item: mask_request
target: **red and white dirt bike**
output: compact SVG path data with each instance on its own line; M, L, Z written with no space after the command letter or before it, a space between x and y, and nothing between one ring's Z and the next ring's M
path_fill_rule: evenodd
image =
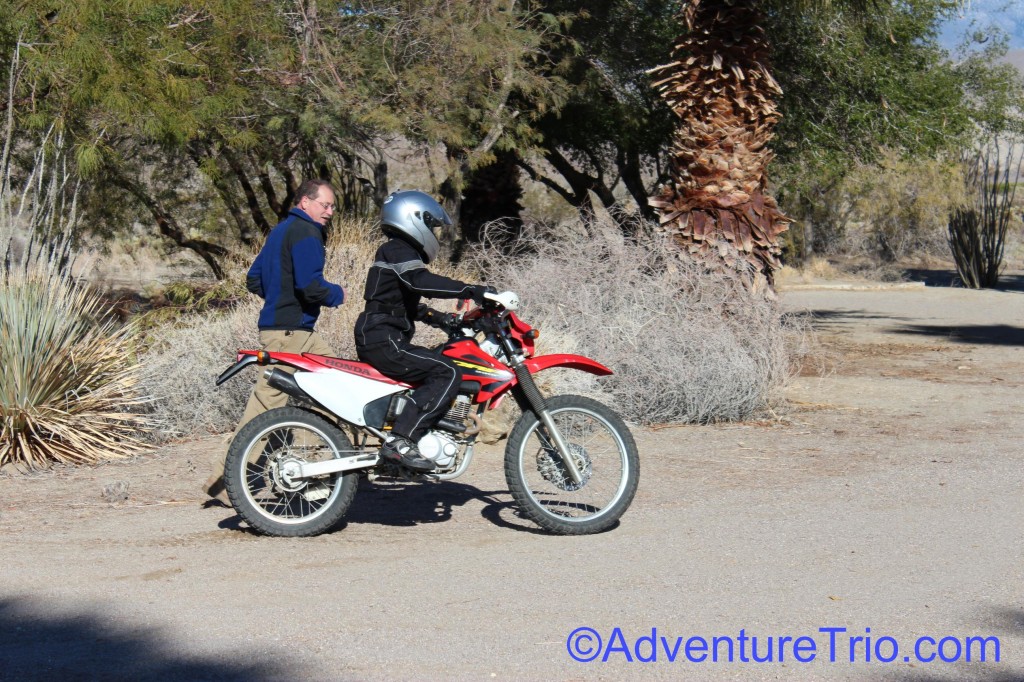
M464 313L441 351L463 371L460 391L446 414L417 444L422 454L435 462L435 472L416 476L376 454L414 386L389 379L366 363L317 355L240 350L236 362L216 379L219 386L249 365L284 365L295 369L293 374L271 367L265 371L270 385L295 398L298 404L267 411L246 424L231 442L225 465L225 485L234 510L257 532L278 536L313 536L330 530L341 522L355 494L360 473L428 480L451 480L468 468L484 414L512 393L523 413L510 433L504 456L505 475L511 494L527 518L555 534L592 534L610 528L629 507L638 486L639 462L637 448L629 430L617 414L595 400L575 395L542 396L531 375L552 367L572 368L598 375L610 375L612 370L584 356L565 354L534 356L534 339L540 334L513 314L519 303L515 293L488 294L485 303Z

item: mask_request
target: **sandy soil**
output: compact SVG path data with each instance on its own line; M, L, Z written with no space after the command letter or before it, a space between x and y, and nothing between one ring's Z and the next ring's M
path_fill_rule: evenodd
M693 679L1024 680L1024 409L1021 398L1024 362L1024 293L924 287L876 290L792 289L781 296L793 313L813 311L827 357L824 376L808 370L788 390L789 407L773 418L743 424L634 430L641 450L641 484L636 500L617 528L595 537L548 537L517 516L501 472L502 445L485 448L464 478L449 483L363 486L344 529L305 541L262 538L249 533L229 508L203 506L198 492L207 451L220 445L217 438L174 445L134 462L0 479L0 679L165 680L531 679ZM671 662L661 643L653 663L649 645L632 643L653 631L672 648L677 637L758 636L763 657L766 637L811 637L817 649L813 662L799 662L790 648L766 663L718 660ZM1000 661L914 661L914 642L924 637L998 637ZM566 648L570 632L592 627L607 644L627 643L633 662L620 650L590 663L575 662ZM861 641L850 660L849 637L873 637L869 663ZM835 662L830 662L825 628L838 628ZM127 499L106 500L103 493L127 484ZM900 652L889 664L890 643L892 637Z

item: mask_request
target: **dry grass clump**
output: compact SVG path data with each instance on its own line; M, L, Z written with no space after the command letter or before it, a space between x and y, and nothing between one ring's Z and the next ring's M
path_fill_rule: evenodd
M217 433L231 430L239 416L257 375L255 370L241 375L218 388L213 381L234 359L238 348L259 348L258 335L254 322L260 310L256 300L246 300L229 311L211 311L190 317L186 322L165 325L150 331L148 348L145 353L141 387L152 399L150 407L158 427L151 434L156 443L206 433Z
M151 343L146 355L143 383L146 391L153 396L153 411L161 426L153 435L159 441L205 433L222 433L234 428L257 376L257 369L251 369L219 387L214 386L215 377L234 361L237 349L260 347L256 323L263 300L247 293L235 306L227 310L206 310L151 331ZM366 276L376 251L384 239L378 227L370 222L343 221L333 229L327 251L324 278L346 287L346 302L338 308L322 310L316 329L340 357L355 357L353 332L356 319L363 308L362 297ZM431 265L432 272L475 282L476 277L440 261ZM428 345L439 340L420 325L416 341ZM234 280L244 281L245 269L239 269L230 275Z
M558 392L587 392L609 400L628 419L639 423L698 422L744 419L765 406L790 373L783 318L776 304L752 296L730 277L705 273L699 266L676 259L665 243L627 244L613 238L600 238L588 242L526 243L521 256L506 258L496 251L480 250L475 260L497 286L517 290L523 302L522 318L541 329L539 352L574 352L589 356L611 367L616 374L599 380L579 372L561 372L550 387Z
M802 263L798 269L788 265L784 265L775 272L775 286L781 286L814 282L820 280L834 280L839 278L843 275L827 258L815 256Z
M806 275L813 279L823 279L827 280L836 279L841 275L838 271L827 259L820 257L813 257L804 265L803 270Z
M22 463L33 469L43 468L54 462L74 464L121 458L141 450L148 420L140 414L144 401L138 390L139 368L134 355L134 329L103 320L108 315L99 296L56 272L20 268L1 273L0 294L0 405L0 463Z

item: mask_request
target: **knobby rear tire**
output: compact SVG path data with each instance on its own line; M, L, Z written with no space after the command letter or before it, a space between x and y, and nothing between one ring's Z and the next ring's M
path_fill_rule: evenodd
M349 456L354 449L349 438L342 430L319 415L293 406L288 406L267 411L247 423L233 439L226 456L224 481L231 504L242 519L257 533L279 537L305 537L319 535L336 527L342 520L355 495L358 483L358 472L354 471L295 482L276 482L274 459L289 458L312 461Z
M638 487L639 457L635 442L627 426L615 412L597 401L582 396L562 395L547 399L547 407L556 425L585 475L585 484L576 491L561 460L546 435L546 429L533 412L525 412L511 431L505 453L505 473L510 492L524 515L545 530L558 535L581 535L602 532L615 524L630 505Z

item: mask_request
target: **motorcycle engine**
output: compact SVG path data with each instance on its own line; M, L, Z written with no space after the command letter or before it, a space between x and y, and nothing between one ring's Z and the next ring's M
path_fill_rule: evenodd
M443 469L451 466L459 450L459 446L454 439L445 432L437 431L430 431L421 438L417 445L422 456L434 461L437 467Z

